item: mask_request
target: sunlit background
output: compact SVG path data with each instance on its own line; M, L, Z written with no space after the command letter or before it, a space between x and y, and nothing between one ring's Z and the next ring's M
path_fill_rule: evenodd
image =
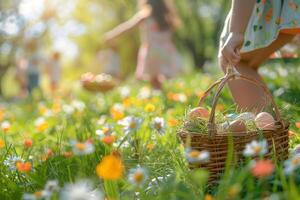
M65 81L78 79L83 72L91 71L95 73L100 73L104 62L103 56L100 52L105 51L103 43L103 34L116 25L130 18L137 10L137 0L115 0L113 1L101 0L8 0L6 1L1 1L0 30L1 36L1 76L3 92L5 96L13 96L20 90L14 80L18 58L25 50L26 43L30 41L36 41L39 54L41 54L46 60L54 50L61 53L63 70L63 80ZM202 1L198 0L184 1L177 0L176 3L178 12L183 22L181 26L175 34L174 39L184 58L186 71L192 70L195 66L201 68L209 62L215 60L219 34L223 25L223 20L229 7L229 2L225 0L211 1ZM116 47L120 60L120 75L125 78L132 74L136 66L136 60L138 48L140 43L138 29L132 33L127 35L118 40ZM42 78L42 85L46 85L47 77Z

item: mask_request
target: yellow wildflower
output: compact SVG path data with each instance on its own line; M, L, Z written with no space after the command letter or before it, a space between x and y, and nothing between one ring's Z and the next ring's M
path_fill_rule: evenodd
M149 103L147 105L146 103L145 110L145 111L149 113L154 111L155 110L155 106L153 104Z

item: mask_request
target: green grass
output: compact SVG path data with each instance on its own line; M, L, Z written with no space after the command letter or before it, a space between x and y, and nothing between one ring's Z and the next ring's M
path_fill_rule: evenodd
M95 188L101 189L105 195L112 196L118 199L200 199L209 199L208 194L217 199L262 199L268 197L275 199L300 199L299 191L300 174L296 173L290 177L286 176L282 169L282 163L277 163L275 172L269 177L262 179L257 179L251 175L248 164L229 166L218 185L207 185L208 173L205 169L190 171L184 155L184 150L179 140L176 136L177 129L179 129L188 109L197 105L199 98L197 94L203 91L216 79L218 75L194 73L194 75L189 75L166 83L162 92L152 92L148 98L140 99L142 89L147 85L130 80L121 86L130 88L130 93L127 99L121 97L121 87L106 94L92 94L77 88L67 94L63 94L59 106L66 109L66 105L70 105L73 100L81 100L85 106L85 110L75 110L71 115L62 110L44 117L49 126L43 132L37 132L35 125L35 120L43 115L40 113L42 102L45 108L51 110L55 103L53 99L36 94L29 99L12 103L2 102L1 106L5 111L5 119L11 123L11 129L6 133L1 130L0 137L5 142L5 146L0 151L0 199L21 199L24 193L31 193L42 190L47 180L57 179L61 188L68 183L84 179L90 180ZM291 130L297 134L290 139L290 146L294 147L299 141L299 130L295 126L295 122L300 121L300 88L298 80L300 68L294 66L282 68L274 66L262 70L281 110L291 123ZM118 149L125 166L125 172L123 178L117 181L111 182L104 181L96 175L96 167L103 157L116 149L125 134L121 127L111 114L111 108L118 103L124 105L124 115L138 117L143 119L141 126L124 141L131 141L130 145L123 145ZM80 141L92 140L96 150L88 155L65 157L63 153L72 151L71 143L72 139ZM138 188L129 183L127 178L130 169L138 165L147 168L149 173L149 178L143 186ZM26 161L32 162L33 168L30 172L24 173L10 170L3 162L11 155L18 155ZM101 129L106 124L111 124L118 139L113 146L104 144L95 133L97 129ZM153 118L158 116L165 119L167 126L164 134L157 133L150 125ZM224 112L232 112L235 108L227 89L218 103L224 105ZM23 141L27 138L32 139L34 145L30 148L24 148ZM181 101L175 101L171 99L172 94L180 94L187 97ZM144 107L148 104L152 104L156 107L153 112L146 112ZM161 177L156 185L148 189L149 181ZM54 153L46 159L45 156L50 148ZM59 191L52 195L52 199L59 199ZM288 70L288 76L284 77L280 70ZM211 97L209 97L205 106L210 107ZM146 148L148 144L153 144L153 149ZM174 126L174 121L179 121L178 125Z

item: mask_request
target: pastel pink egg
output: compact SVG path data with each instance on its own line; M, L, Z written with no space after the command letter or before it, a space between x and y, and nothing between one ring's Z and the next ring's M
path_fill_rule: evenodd
M275 128L275 121L272 115L266 112L262 112L258 114L255 119L255 123L258 128L262 130L274 130Z
M198 107L194 108L189 112L188 117L193 119L195 118L199 118L208 119L210 115L209 111L206 109L202 107Z
M245 124L242 120L236 120L232 122L231 122L228 127L228 130L231 132L246 132L247 130L247 128Z

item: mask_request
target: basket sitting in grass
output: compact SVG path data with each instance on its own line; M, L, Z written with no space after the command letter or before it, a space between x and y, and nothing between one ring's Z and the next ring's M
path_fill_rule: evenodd
M95 75L89 72L87 73L82 75L81 80L82 86L87 90L93 92L106 92L111 90L116 86L116 82L111 75L106 74L102 73L102 74Z
M184 127L179 130L178 134L186 148L201 151L208 151L210 155L209 161L200 163L190 163L190 168L204 168L210 171L210 182L214 182L218 180L225 169L226 160L228 155L230 143L233 150L233 157L234 162L240 162L243 158L243 152L247 144L254 140L258 140L264 138L267 142L268 148L268 152L265 156L270 159L274 157L278 160L283 160L287 158L288 154L288 123L283 122L278 109L270 93L266 87L255 80L244 76L240 74L232 68L229 68L225 76L213 84L204 94L199 103L200 107L203 104L204 100L211 92L213 88L218 87L213 99L211 111L209 115L206 119L190 119L184 123ZM254 123L243 123L243 121L235 122L235 126L230 124L225 129L216 124L216 115L215 113L217 104L220 94L226 83L233 79L241 79L252 83L262 87L270 100L275 114L275 119L271 117L273 121L272 125L264 123L266 121L259 121L263 117L269 120L271 115L267 113L263 113L256 117ZM204 114L200 109L200 115Z

